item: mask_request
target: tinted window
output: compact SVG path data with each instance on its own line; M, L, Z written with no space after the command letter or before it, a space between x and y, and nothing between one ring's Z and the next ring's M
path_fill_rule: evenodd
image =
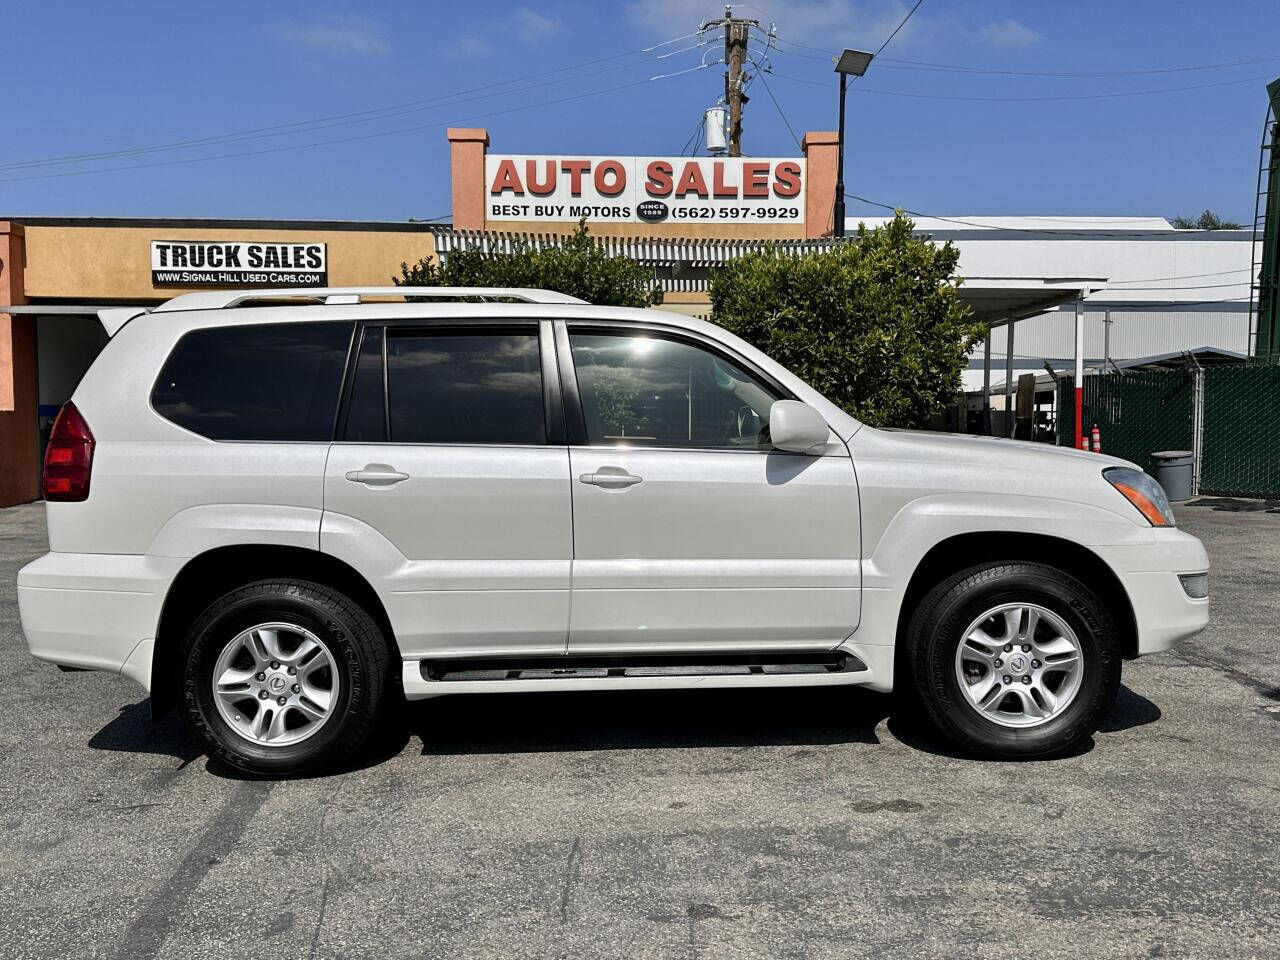
M766 444L769 409L779 395L730 361L688 343L637 334L573 334L570 339L589 443L595 444L624 443L641 445L756 448Z
M151 396L154 407L162 416L201 435L217 440L330 441L353 325L349 323L294 323L238 326L194 331L182 337L167 360Z
M392 442L446 443L543 444L546 439L539 347L537 332L503 333L446 332L389 336L387 344L387 384Z
M384 333L382 327L366 327L357 358L344 438L348 441L370 443L384 442L386 438L386 413L383 371L383 353Z

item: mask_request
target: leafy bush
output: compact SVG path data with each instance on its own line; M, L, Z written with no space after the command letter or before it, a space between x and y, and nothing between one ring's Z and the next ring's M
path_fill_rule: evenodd
M400 277L392 279L397 286L482 286L527 287L557 291L600 305L644 307L661 303L663 291L655 284L652 270L630 259L610 256L591 240L584 219L560 246L540 249L524 244L510 253L489 253L473 249L457 251L448 254L442 266L427 257L412 266L402 262Z
M871 230L860 224L857 235L828 251L797 254L774 250L731 260L713 274L711 292L715 321L767 353L859 420L872 425L920 426L955 399L970 348L986 333L985 324L975 321L956 293L961 281L953 275L960 254L950 243L940 247L912 235L913 222L899 213L891 222Z

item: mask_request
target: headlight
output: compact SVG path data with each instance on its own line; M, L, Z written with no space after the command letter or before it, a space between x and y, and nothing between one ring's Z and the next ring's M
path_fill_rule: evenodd
M1162 487L1145 472L1128 468L1115 467L1103 470L1103 476L1117 490L1155 527L1172 527L1177 525L1166 495Z

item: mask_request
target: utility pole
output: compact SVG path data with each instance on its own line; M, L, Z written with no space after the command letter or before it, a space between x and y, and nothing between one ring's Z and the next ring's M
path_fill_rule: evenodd
M732 17L732 6L726 5L722 19L705 21L700 31L721 27L724 32L725 96L729 114L727 155L731 157L741 157L741 131L743 107L750 100L742 90L745 82L744 64L748 56L748 36L750 27L760 25L758 20Z

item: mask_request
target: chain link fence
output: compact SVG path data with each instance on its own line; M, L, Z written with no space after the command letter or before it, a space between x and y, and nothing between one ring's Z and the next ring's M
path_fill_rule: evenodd
M1233 364L1168 370L1136 371L1084 377L1083 424L1086 437L1096 422L1104 453L1130 460L1149 471L1153 452L1185 449L1197 453L1195 471L1199 494L1248 497L1280 497L1280 365ZM1057 392L1056 442L1061 446L1075 445L1074 377L1060 377Z
M1150 454L1161 450L1192 450L1194 408L1192 379L1186 370L1160 370L1089 376L1084 379L1083 422L1086 437L1096 423L1100 432L1103 452L1132 461L1146 469L1151 467ZM1074 377L1069 376L1059 379L1058 393L1057 444L1073 447L1076 434L1074 418Z
M1249 497L1280 497L1280 365L1211 366L1204 368L1203 443L1200 489L1202 493Z

